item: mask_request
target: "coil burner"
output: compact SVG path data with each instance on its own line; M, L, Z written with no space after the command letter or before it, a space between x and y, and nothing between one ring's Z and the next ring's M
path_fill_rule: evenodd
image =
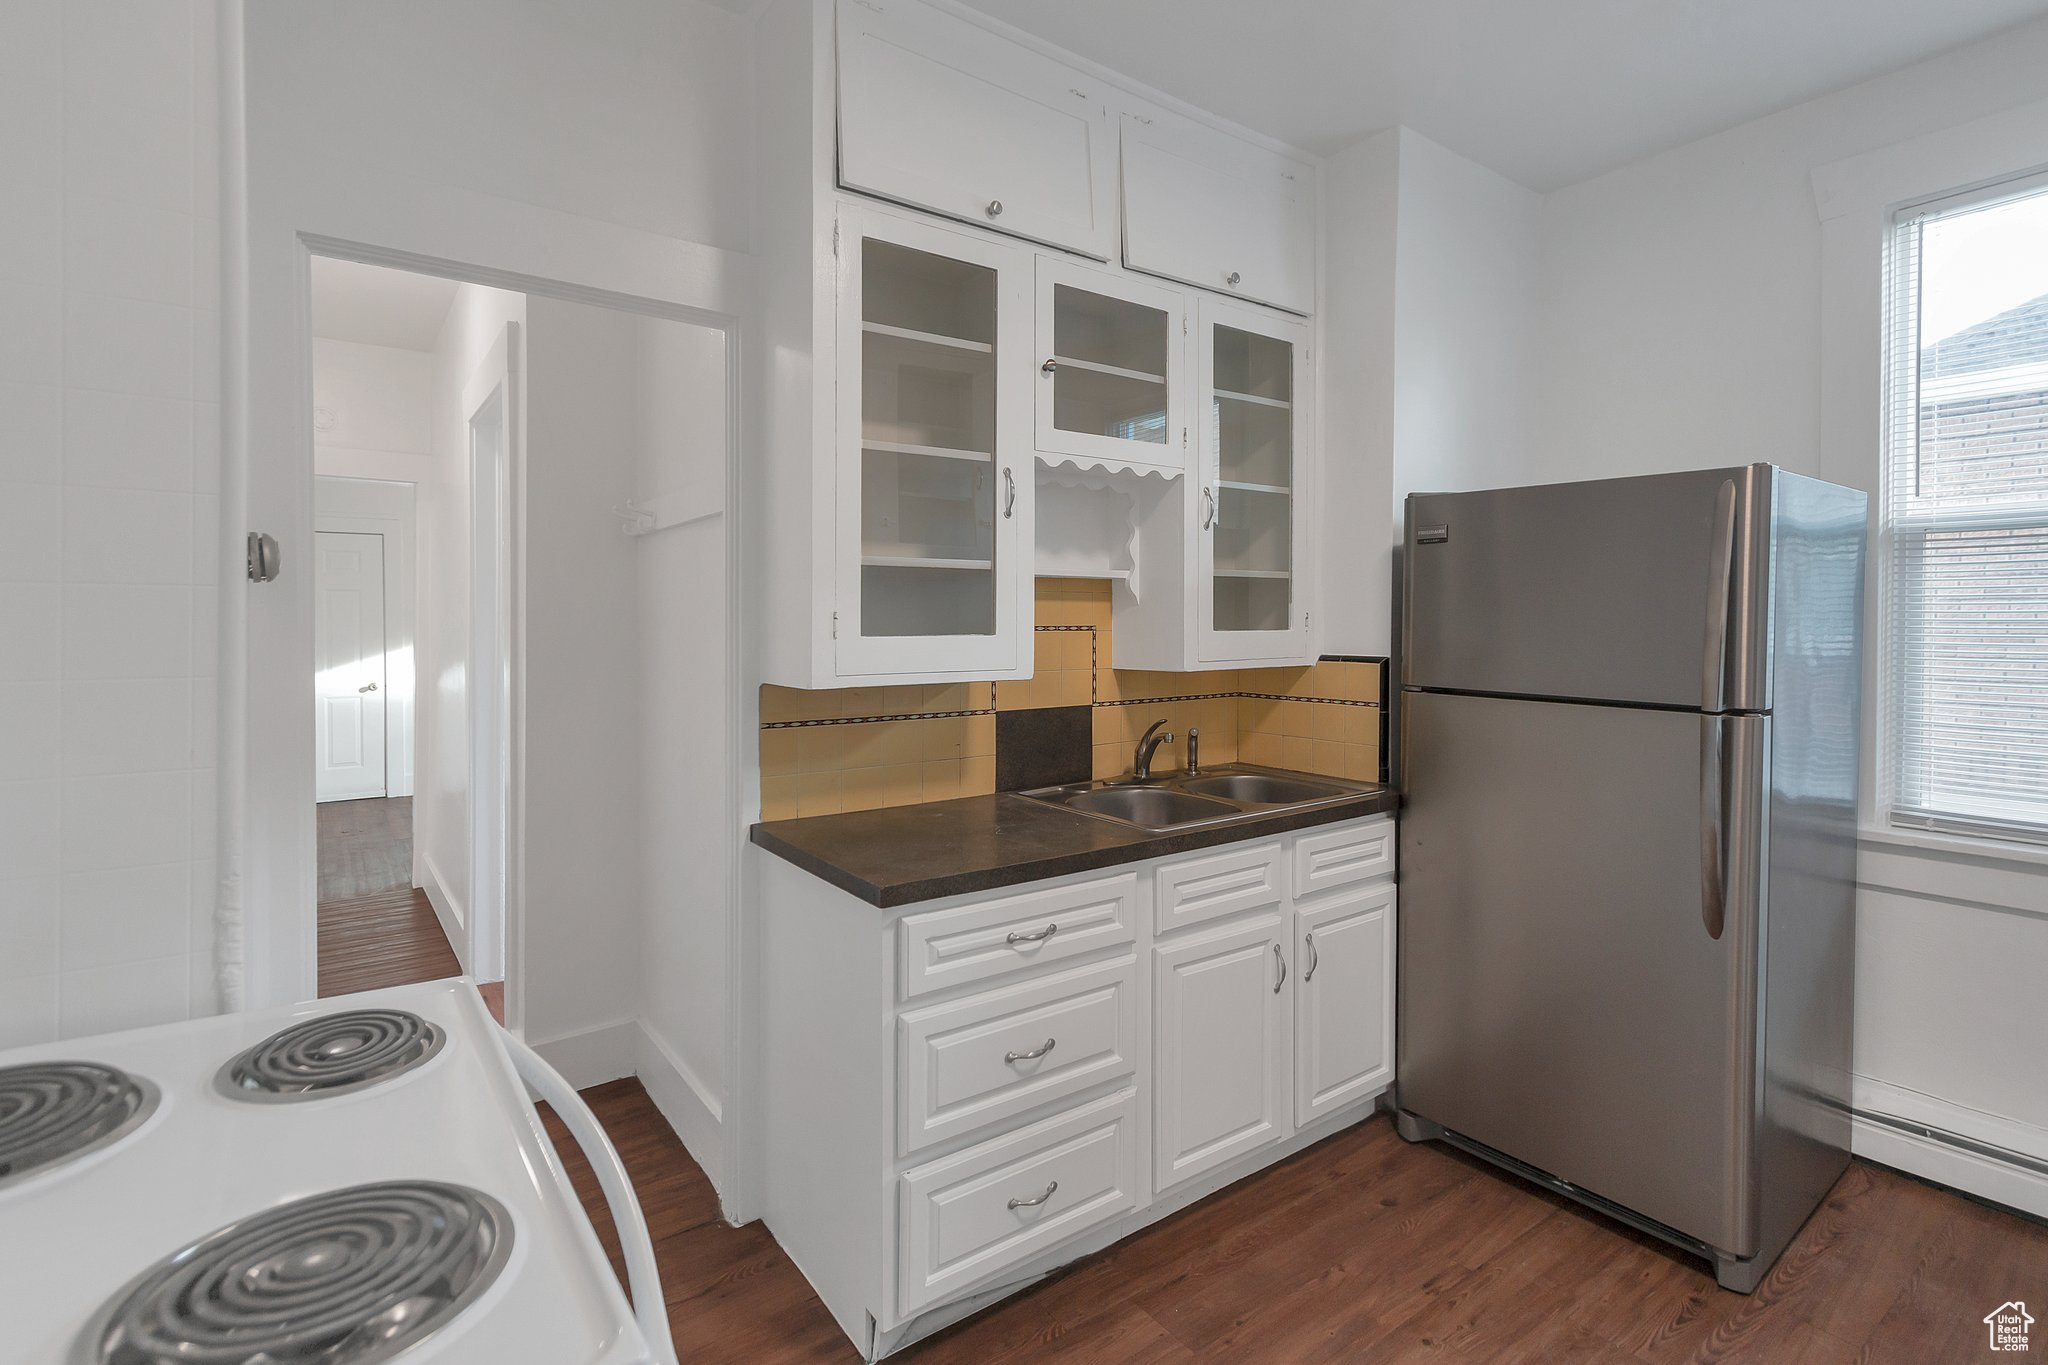
M90 1062L61 1061L0 1068L0 1188L35 1172L76 1159L130 1133L156 1110L160 1097L156 1086L119 1069Z
M97 1365L367 1365L390 1360L448 1324L485 1290L504 1268L514 1239L510 1215L501 1203L470 1187L414 1180L361 1185L300 1199L235 1222L165 1258L126 1287L95 1319L83 1338L82 1360Z
M256 1102L292 1102L316 1099L361 1089L412 1070L433 1057L445 1043L444 1031L413 1013L393 1009L361 1009L320 1016L292 1025L231 1059L216 1076L216 1088L231 1098Z

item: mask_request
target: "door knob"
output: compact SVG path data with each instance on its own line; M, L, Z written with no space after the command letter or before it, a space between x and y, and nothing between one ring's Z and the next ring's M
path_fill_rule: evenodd
M378 684L373 682L358 688L359 693L368 693L378 691Z

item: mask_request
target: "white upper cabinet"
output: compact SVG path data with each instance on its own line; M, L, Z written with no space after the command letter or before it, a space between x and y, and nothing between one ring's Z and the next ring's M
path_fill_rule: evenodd
M1316 311L1316 186L1314 168L1229 134L1162 111L1125 112L1122 125L1123 262L1130 268L1305 315Z
M841 0L838 6L839 184L1103 260L1113 258L1116 222L1116 141L1107 106L1107 89L1056 61L960 18L909 0Z
M1187 307L1181 291L1131 276L1041 255L1037 267L1037 372L1036 447L1047 458L1177 473L1183 469L1192 420L1186 359Z
M1311 655L1305 573L1309 560L1307 530L1314 489L1306 439L1312 388L1306 325L1207 297L1198 308L1198 460L1200 485L1196 560L1200 658L1206 665L1303 659Z
M881 210L848 208L843 212L839 286L838 601L833 626L840 677L989 677L1030 673L1032 462L1029 446L1030 254L1022 248Z

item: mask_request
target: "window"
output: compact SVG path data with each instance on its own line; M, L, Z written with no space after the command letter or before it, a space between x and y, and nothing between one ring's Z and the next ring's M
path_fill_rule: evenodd
M1888 630L1886 785L1893 824L2048 843L2048 177L1909 208L1896 216L1887 252L1886 463L1885 514Z

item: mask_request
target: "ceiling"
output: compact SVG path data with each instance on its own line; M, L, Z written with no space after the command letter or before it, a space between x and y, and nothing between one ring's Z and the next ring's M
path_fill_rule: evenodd
M1252 0L964 0L967 5L1174 96L1312 152L1327 153L1398 122L1535 190L1548 191L2047 14L2048 0Z
M312 334L317 337L420 351L433 351L459 285L456 281L387 268L316 256L312 259Z

